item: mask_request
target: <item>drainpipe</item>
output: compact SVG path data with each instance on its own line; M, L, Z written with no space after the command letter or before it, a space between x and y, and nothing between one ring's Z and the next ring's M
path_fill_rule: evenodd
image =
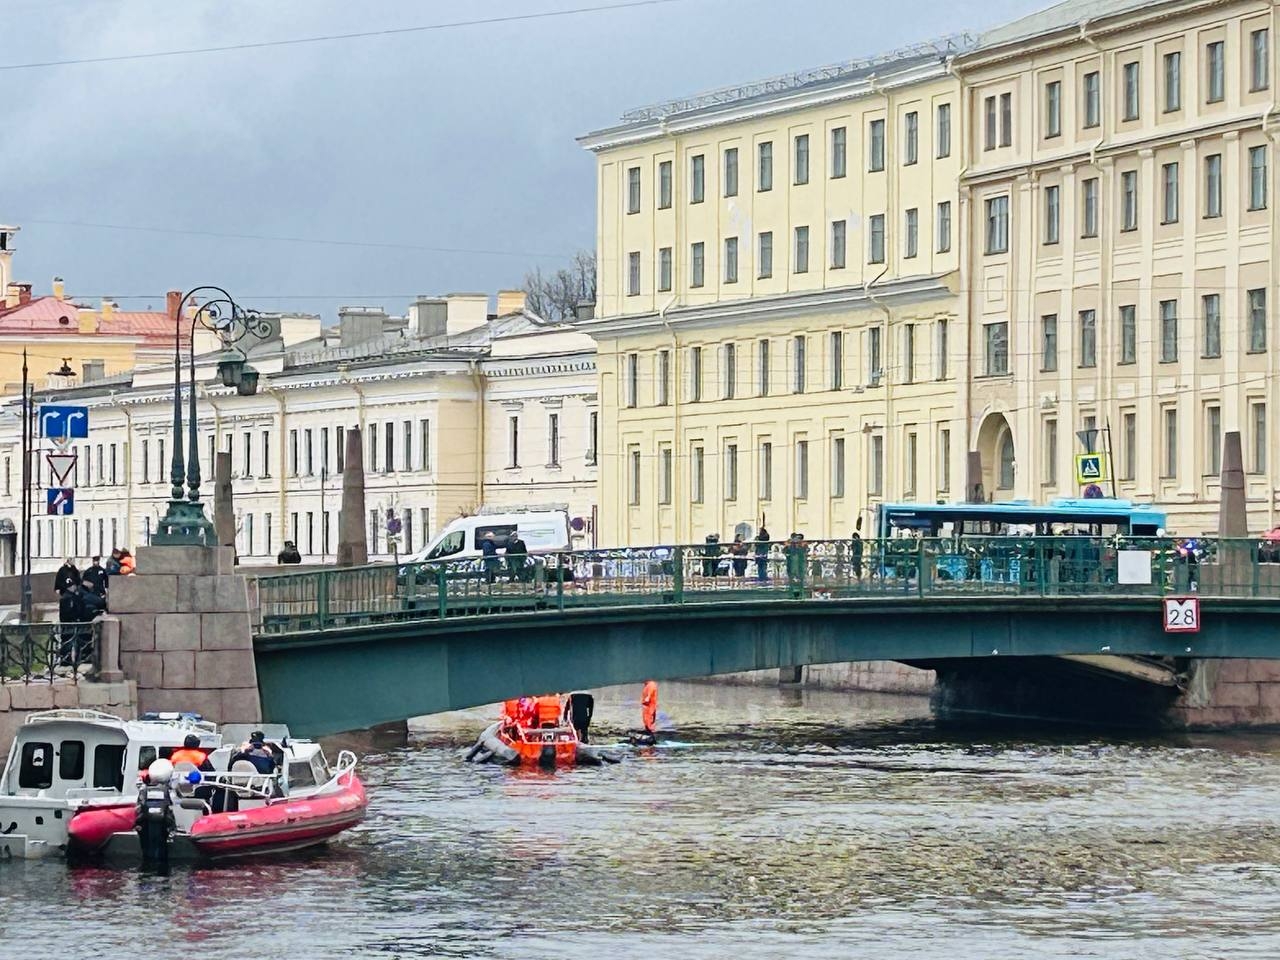
M283 390L276 387L270 387L265 391L276 399L278 407L278 468L277 476L279 480L278 505L279 541L282 547L287 531L287 483L287 445L288 441L286 404ZM264 463L264 467L269 469L269 465Z
M955 80L960 93L959 108L960 144L962 165L957 174L957 209L953 224L953 244L959 251L958 266L960 295L963 299L959 321L965 337L964 362L964 386L960 411L963 422L964 459L962 464L963 492L962 503L969 500L969 455L973 444L970 436L973 405L973 388L972 311L971 272L968 267L968 241L962 234L968 221L969 201L964 183L969 169L969 113L963 81L953 56L944 61L947 75ZM947 489L951 489L950 476Z
M680 514L683 506L681 494L681 483L683 472L676 466L680 461L679 452L682 448L680 436L681 398L680 353L677 335L666 317L667 312L678 301L674 293L659 311L658 315L660 323L665 327L671 340L672 376L672 427L673 431L672 448L672 491L674 539L676 543L682 543L689 539L682 531Z
M873 279L863 285L864 296L869 299L873 306L884 313L884 334L881 345L882 381L885 391L885 413L883 431L884 442L881 468L882 472L879 496L882 502L892 502L888 492L888 478L890 473L889 436L891 431L892 413L892 378L889 373L890 332L891 310L876 297L873 288L889 270L887 262L885 268ZM886 249L886 262L889 253ZM867 510L871 509L868 503Z
M486 442L485 429L486 422L483 377L478 360L473 359L468 361L471 380L476 398L476 434L477 442L475 480L475 495L477 512L483 506L485 490L484 473L484 455Z
M1277 405L1271 402L1275 392L1273 385L1277 374L1275 352L1272 344L1268 343L1267 357L1266 392L1265 396L1268 413L1266 449L1270 452L1280 448L1273 440L1277 435L1275 410ZM1268 529L1273 529L1277 524L1276 485L1276 455L1268 455L1265 478L1267 487ZM1271 252L1268 283L1268 315L1274 311L1270 303L1276 298L1277 282L1275 265L1280 254L1280 233L1273 226L1271 233ZM1274 95L1261 116L1261 130L1272 144L1280 144L1280 135L1269 129L1270 119L1280 107ZM1278 164L1271 162L1268 166L1270 196L1280 196L1280 180L1275 169ZM1270 37L1277 37L1280 29L1280 10L1273 3ZM1276 331L1268 331L1269 335L1274 335Z
M1106 139L1106 109L1107 97L1105 91L1109 90L1106 80L1106 55L1099 44L1089 33L1089 29L1093 21L1091 17L1080 24L1079 40L1092 48L1099 56L1099 136L1097 141L1090 147L1089 158L1090 165L1095 164L1097 152L1102 146Z
M131 540L133 528L133 485L132 456L133 444L132 415L127 404L122 404L113 390L111 397L112 405L118 408L126 420L126 430L123 454L124 480L126 492L125 513L126 540Z

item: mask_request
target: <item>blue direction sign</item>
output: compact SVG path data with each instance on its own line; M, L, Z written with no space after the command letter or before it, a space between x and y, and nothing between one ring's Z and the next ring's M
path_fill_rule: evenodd
M47 514L65 516L74 514L74 488L47 488Z
M39 410L40 435L45 438L58 439L84 439L88 437L88 408L81 406L42 405Z

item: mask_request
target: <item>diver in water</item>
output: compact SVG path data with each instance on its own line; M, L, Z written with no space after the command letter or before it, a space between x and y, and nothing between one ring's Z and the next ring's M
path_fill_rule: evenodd
M569 694L565 706L565 717L572 725L576 732L581 743L589 743L589 728L594 710L594 696L584 691L577 691Z

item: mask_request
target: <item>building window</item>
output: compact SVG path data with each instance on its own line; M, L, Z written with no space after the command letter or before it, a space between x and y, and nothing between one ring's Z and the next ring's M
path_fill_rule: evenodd
M797 186L809 183L809 134L801 134L794 137L794 182Z
M704 447L694 444L691 448L690 466L691 478L690 489L692 503L703 503L705 499L705 460Z
M662 161L659 165L659 182L658 209L668 209L672 207L673 188L672 161ZM428 534L424 528L423 533L424 539Z
M997 102L994 95L984 98L984 149L988 151L995 149L997 143L998 131Z
M912 383L915 379L914 373L915 343L915 324L909 323L902 326L902 383Z
M1215 218L1221 216L1222 202L1221 154L1214 154L1205 158L1205 218Z
M846 176L847 170L847 128L842 126L831 130L831 178L842 178Z
M773 164L772 141L766 141L758 144L758 191L763 192L771 191L773 180Z
M640 210L641 198L641 171L639 166L627 168L628 184L628 193L627 214L638 214Z
M831 269L843 269L846 265L846 245L847 221L843 220L832 221L831 228Z
M378 425L375 423L370 423L368 429L369 433L368 446L368 472L377 472L377 459L379 451L378 436ZM294 471L296 476L297 470Z
M150 483L149 443L148 439L141 440L141 456L142 464L141 468L142 476L142 483ZM9 481L6 469L6 488L7 490ZM246 446L246 455L249 449Z
M1265 209L1267 205L1267 146L1256 146L1249 149L1249 210L1253 211Z
M690 347L690 398L692 402L700 402L702 398L703 374L703 352L701 346Z
M1251 439L1251 472L1258 474L1266 473L1267 465L1267 453L1268 447L1266 405L1264 402L1251 402L1250 407Z
M1207 85L1206 102L1211 103L1221 102L1225 95L1225 79L1224 44L1221 40L1207 44L1206 51Z
M833 331L830 335L830 389L839 390L843 388L844 348L844 334L840 331Z
M1098 236L1098 178L1092 178L1082 181L1083 216L1081 237L1086 238L1094 238Z
M940 318L935 323L935 380L945 380L948 376L949 342L949 321L945 318Z
M705 157L701 153L691 157L691 188L690 192L691 202L695 204L704 202L705 196Z
M809 226L797 226L795 230L794 261L794 272L798 274L807 273L809 261Z
M1178 222L1180 215L1179 186L1179 166L1177 162L1163 164L1162 169L1162 223L1171 224Z
M1258 353L1265 352L1267 348L1267 292L1265 288L1249 289L1247 296L1249 315L1249 353Z
M663 446L659 451L660 480L659 497L660 504L665 505L671 504L673 499L673 459L671 447Z
M705 281L705 247L703 242L696 242L691 245L691 271L690 286L694 288L701 288Z
M561 465L560 420L560 415L556 413L548 413L548 466L557 467Z
M738 447L736 443L726 444L724 462L725 500L729 502L736 501L738 497Z
M875 434L870 437L870 449L868 485L868 494L872 496L880 496L883 492L884 466L884 454L883 435Z
M759 472L759 500L768 501L772 499L773 492L772 487L773 446L771 442L763 441L760 447Z
M512 468L516 468L520 466L519 449L519 417L514 415L508 417L508 467Z
M1000 96L1000 146L1007 147L1012 146L1012 93L1005 93Z
M904 258L909 259L917 257L918 253L918 208L908 208L905 213L905 247Z
M869 126L869 138L868 145L869 149L868 168L870 172L879 172L885 170L885 121L881 119L871 120Z
M1202 297L1203 325L1203 358L1217 358L1221 356L1221 325L1220 294L1210 294Z
M639 251L628 253L628 296L639 296L640 290L641 257Z
M936 136L937 140L936 155L939 159L949 157L951 153L951 106L948 102L937 106L936 123Z
M793 393L804 393L806 388L807 346L807 338L804 334L793 337Z
M1178 437L1177 410L1173 407L1166 407L1163 411L1164 439L1162 477L1168 479L1176 478L1178 461Z
M770 341L766 339L757 341L757 395L766 397L770 391Z
M1160 362L1165 363L1176 362L1178 358L1177 301L1173 300L1160 301Z
M657 382L656 386L657 396L657 405L662 406L668 405L670 401L670 362L671 354L669 350L659 350L657 356Z
M1164 92L1165 112L1174 112L1181 109L1181 53L1172 51L1164 56Z
M904 495L909 499L914 500L916 495L918 471L918 435L914 430L906 433L904 468Z
M1221 456L1222 448L1221 425L1221 407L1217 405L1207 405L1205 409L1205 429L1206 443L1205 472L1206 476L1219 476L1221 472Z
M875 326L867 330L868 383L872 386L878 385L883 375L883 371L881 359L881 327Z
M638 506L641 501L641 456L639 448L633 446L628 449L628 498L630 506Z
M738 196L738 172L739 168L738 159L739 155L737 147L725 148L724 155L724 177L723 194L725 198Z
M639 359L637 353L628 353L626 357L626 391L625 402L627 408L636 408L638 404L638 384L639 380L638 367Z
M261 477L270 479L271 473L270 451L271 447L271 431L264 430L261 434L261 452L262 462ZM345 458L345 451L343 447L343 439L342 428L338 428L337 435L337 470L340 474L344 470ZM158 445L160 462L164 463L164 440L159 440Z
M759 234L758 241L758 279L767 279L772 277L772 264L773 258L772 231L764 231Z
M1136 308L1132 305L1124 305L1119 308L1120 316L1120 350L1119 364L1131 364L1136 362Z
M585 457L586 466L595 466L598 461L598 445L599 415L597 411L590 411L589 416L587 445ZM423 526L423 536L427 535L426 523L424 519Z
M1255 92L1269 88L1269 30L1265 28L1250 32L1250 91Z
M987 323L984 327L985 355L985 371L987 375L1003 375L1008 373L1008 322Z
M905 123L904 165L915 165L918 161L919 121L917 112L906 113Z
M950 252L951 246L952 209L950 201L942 201L937 204L937 253L943 253Z
M1100 125L1101 119L1100 74L1096 71L1084 74L1083 83L1084 105L1084 128L1094 128Z
M804 500L808 498L809 479L809 444L807 440L797 440L795 449L796 457L796 473L795 496L797 500Z
M843 498L846 494L846 439L842 436L834 436L832 440L832 498Z
M1084 310L1079 312L1080 329L1080 367L1085 368L1091 368L1096 366L1096 312L1092 310Z
M1125 64L1123 68L1123 121L1135 121L1139 119L1140 113L1140 64L1137 60Z
M1002 490L1010 490L1014 488L1016 467L1014 442L1011 431L1006 431L1000 439L998 449L998 468L997 487Z
M943 493L948 492L950 488L951 433L950 428L940 428L938 435L938 490Z
M728 343L723 346L722 356L723 372L723 399L733 399L736 395L736 375L737 369L736 344Z
M1046 187L1044 193L1045 211L1044 215L1045 225L1044 243L1049 246L1060 242L1060 221L1061 217L1060 202L1060 186L1053 185Z
M1136 476L1136 448L1137 444L1136 429L1136 414L1132 412L1125 412L1122 417L1123 449L1122 465L1121 470L1122 474L1120 479L1132 482Z
M1008 196L999 196L987 199L985 203L986 221L986 234L985 251L987 255L1007 253L1008 249L1009 228L1008 211Z
M672 247L663 247L658 250L658 280L657 289L661 292L671 291L672 287Z
M1046 419L1044 423L1043 466L1043 482L1047 485L1053 486L1057 484L1057 453L1058 423L1056 419Z
M1136 171L1123 171L1121 175L1122 217L1121 229L1127 232L1136 230L1138 225L1138 176Z
M1058 370L1058 319L1056 315L1046 315L1041 318L1042 342L1042 372L1051 372Z
M728 284L736 283L738 279L738 237L725 238L724 245L724 282Z
M298 476L299 470L299 456L298 433L297 429L290 429L289 434L289 474L292 476Z
M1046 127L1045 132L1046 138L1054 138L1060 136L1062 131L1061 124L1061 94L1062 86L1061 82L1055 80L1045 85L1045 93Z
M882 213L870 216L869 245L869 262L875 264L883 264L885 260L886 239L885 234L885 217Z

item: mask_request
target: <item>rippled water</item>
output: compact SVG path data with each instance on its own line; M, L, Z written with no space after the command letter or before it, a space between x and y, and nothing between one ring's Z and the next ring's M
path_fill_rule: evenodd
M935 730L920 699L667 684L661 700L683 746L632 751L619 766L546 775L464 765L457 754L483 723L485 711L435 718L416 729L409 745L364 759L373 808L364 826L324 851L283 862L203 869L179 868L166 877L49 862L0 864L0 957L293 957L680 958L856 957L955 960L1006 958L1276 958L1280 948L1280 737L1127 740L1036 732L963 734ZM631 725L639 712L631 690L605 692L597 707L598 741Z

